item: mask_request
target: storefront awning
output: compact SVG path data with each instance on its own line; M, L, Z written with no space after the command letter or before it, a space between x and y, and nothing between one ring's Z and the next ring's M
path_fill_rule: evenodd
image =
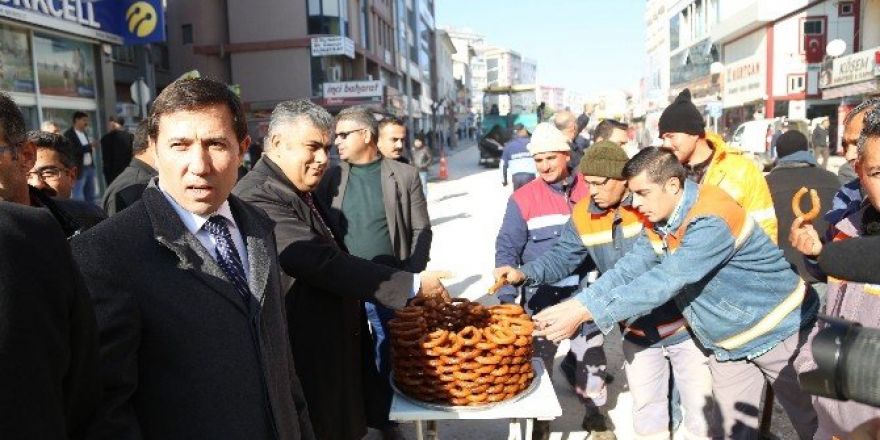
M869 95L880 94L880 80L876 79L873 80L860 82L822 90L822 99L835 99L852 96Z

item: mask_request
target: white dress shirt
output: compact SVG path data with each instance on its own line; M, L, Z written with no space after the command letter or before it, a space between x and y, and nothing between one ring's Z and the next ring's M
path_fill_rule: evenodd
M228 220L226 225L231 235L238 254L242 263L244 273L248 281L250 280L249 261L245 244L239 229L230 209L229 202L225 200L216 212L205 216L198 215L188 211L177 203L159 184L159 187L165 197L174 209L187 229L194 235L216 261L217 257L216 250L216 241L210 233L202 227L212 215L220 215Z

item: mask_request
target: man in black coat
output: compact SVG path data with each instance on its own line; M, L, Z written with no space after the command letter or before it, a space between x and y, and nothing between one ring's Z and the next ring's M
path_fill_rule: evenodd
M98 353L95 315L63 234L59 227L45 211L8 202L0 202L0 322L0 436L4 439L83 439L94 419L100 395L100 386L97 373Z
M274 220L280 267L289 278L285 280L290 339L316 435L323 440L361 440L368 424L375 427L387 414L374 413L385 410L364 312L363 299L373 299L393 310L403 306L407 298L419 290L433 294L446 293L438 278L444 274L424 272L417 275L348 255L339 230L330 222L326 205L312 195L327 168L332 118L326 111L308 101L288 101L280 104L273 110L263 157L235 188L236 195L262 209ZM350 132L335 135L347 136Z
M94 200L96 180L94 160L94 154L95 142L88 136L89 118L88 114L81 111L76 111L73 115L71 127L66 130L63 134L73 148L75 153L77 178L73 192L73 198L77 200L83 200L90 203Z
M821 213L831 208L833 198L839 187L839 182L836 175L818 166L816 159L808 149L807 138L797 130L789 130L778 137L776 146L778 157L778 163L766 177L779 225L778 229L779 233L778 243L788 261L795 265L800 276L809 282L815 283L819 281L805 269L803 255L791 246L788 235L795 217L792 208L792 197L802 187L817 190L821 203ZM827 229L827 223L821 215L813 221L817 231ZM801 207L804 213L810 210L809 202L803 202ZM804 200L809 200L810 196L804 196Z
M92 431L92 439L265 439L294 440L314 438L300 384L295 371L289 347L272 223L265 214L230 194L250 138L240 101L224 84L204 79L186 79L173 82L156 98L149 120L149 136L156 149L158 176L136 204L73 240L73 250L95 305L100 337L103 392L100 419Z
M134 156L126 168L109 185L104 194L102 205L107 214L111 216L133 204L140 199L150 180L157 175L153 151L155 149L150 145L147 133L146 119L140 123L135 131L132 149Z
M109 119L110 131L103 136L100 140L102 159L102 164L105 181L108 185L115 180L118 175L128 166L132 158L133 150L133 135L126 130L124 126L124 118L116 116Z

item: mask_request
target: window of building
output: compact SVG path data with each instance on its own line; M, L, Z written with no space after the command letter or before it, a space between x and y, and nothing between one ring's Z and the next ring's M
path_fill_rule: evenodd
M805 74L795 74L793 75L788 75L788 93L791 94L801 93L805 92L806 88Z
M808 19L803 21L803 35L824 35L824 20L820 19Z
M838 15L842 17L847 17L854 16L854 1L840 1L838 4Z
M136 64L135 46L118 46L114 45L112 51L112 57L115 62L123 63L128 64Z
M182 44L186 45L187 44L193 44L193 28L192 24L184 24L181 26L182 36Z
M16 92L31 93L35 91L34 75L31 54L31 48L27 31L20 29L0 25L0 73L0 90Z
M367 0L359 0L359 19L360 37L361 43L368 51L371 47L370 42L370 35L369 18L367 4Z
M96 76L94 59L93 46L82 42L45 35L34 35L34 46L40 90L40 94L94 99L96 95Z
M670 50L676 50L680 45L680 18L677 14L670 19L669 32Z
M342 6L341 0L308 0L307 6L308 20L308 34L325 34L350 36L347 13L347 7Z

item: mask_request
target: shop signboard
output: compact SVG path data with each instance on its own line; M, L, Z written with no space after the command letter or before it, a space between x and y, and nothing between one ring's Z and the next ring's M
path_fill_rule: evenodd
M140 44L165 41L164 9L161 0L0 0L0 17L3 17L105 42L117 44Z
M322 101L328 105L351 105L377 103L383 103L383 83L380 81L349 81L347 82L331 82L322 84L323 97Z
M876 49L864 51L849 55L834 58L831 62L830 69L826 68L822 73L820 77L820 88L828 88L871 80L874 78L876 69L875 56Z
M760 57L754 56L729 63L725 68L724 72L723 91L723 99L725 108L740 106L748 102L762 99L765 91L765 76L764 65Z
M355 59L355 45L352 39L342 36L323 36L321 37L313 37L311 40L311 55L314 57L335 56L340 55Z

